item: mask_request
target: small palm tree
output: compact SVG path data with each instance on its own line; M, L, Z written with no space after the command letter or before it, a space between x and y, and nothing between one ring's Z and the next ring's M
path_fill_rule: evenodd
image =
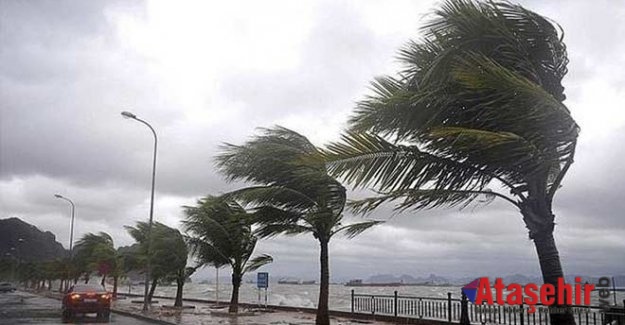
M151 248L154 258L159 261L153 263L154 267L153 273L156 277L176 282L177 288L174 307L182 307L183 297L183 289L185 281L193 272L193 268L187 268L187 258L189 254L184 238L178 229L167 227L159 227L155 234L153 245Z
M329 252L328 248L330 240L337 233L343 233L351 239L380 221L369 221L347 225L343 224L343 211L346 200L346 189L337 181L328 175L323 161L318 158L319 151L307 138L291 130L280 127L265 129L263 134L240 146L226 145L223 152L217 159L219 168L231 181L242 180L256 184L225 195L255 206L254 214L256 222L259 226L257 233L263 237L272 237L280 234L293 235L311 233L320 243L320 290L316 321L317 324L329 324L328 302L329 290Z
M111 236L104 232L97 233L99 234L87 233L76 243L76 250L80 253L76 256L80 259L83 259L86 266L86 274L96 271L102 276L101 280L101 284L104 285L109 271L115 262L115 250L113 240ZM87 283L89 278L87 275L86 279Z
M151 234L150 256L147 256L147 236L149 225L147 222L137 222L135 226L124 226L128 232L139 245L135 253L132 264L139 268L144 268L148 259L150 260L151 269L150 276L152 282L148 294L147 301L151 302L153 296L159 280L169 278L186 267L187 258L188 252L182 236L178 230L167 226L158 222L153 223ZM180 296L179 302L182 300L182 285L185 283L178 283L178 292Z
M358 104L350 129L341 142L329 146L325 154L331 173L357 186L374 187L382 195L357 202L352 206L359 212L370 212L384 202L395 201L398 209L423 209L446 206L464 206L479 198L506 200L519 210L537 250L544 282L555 285L563 273L553 234L554 228L553 199L573 161L579 128L563 102L565 98L561 81L566 73L568 61L562 35L549 20L520 6L504 2L476 2L469 0L448 0L434 13L434 17L422 30L424 36L421 42L411 42L399 52L404 68L397 77L379 77L373 84L374 94ZM552 324L574 324L572 314L551 314Z
M187 239L191 252L195 256L198 266L204 266L229 265L232 269L232 291L229 312L238 313L238 306L239 290L244 274L255 270L273 261L272 257L268 255L262 255L251 258L257 242L257 238L252 230L252 216L237 202L219 197L209 196L197 201L197 206L184 206L186 219L181 222L188 235Z

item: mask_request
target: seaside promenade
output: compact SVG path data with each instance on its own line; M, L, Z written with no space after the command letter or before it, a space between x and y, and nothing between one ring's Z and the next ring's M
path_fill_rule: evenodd
M201 325L217 324L240 325L246 324L263 325L295 324L300 325L315 324L315 314L308 311L299 310L279 310L272 308L264 309L242 303L239 315L232 315L227 312L227 304L217 304L206 302L185 300L185 308L172 308L174 300L162 297L155 297L150 312L142 313L142 303L137 303L142 297L120 295L119 299L114 302L112 307L113 315L110 323L129 324L178 324ZM11 295L20 298L13 303L7 300L7 304L20 305L24 300L29 304L27 313L31 320L39 319L51 324L61 323L60 300L61 296L58 292L42 291L19 291ZM331 316L331 324L338 325L370 324L375 325L386 325L395 323L372 320L353 319L349 317ZM0 324L13 324L14 319L4 319L9 322L3 322L0 316ZM87 317L77 322L94 322L92 318ZM40 311L45 310L45 314L32 312L35 310Z
M211 324L256 324L260 325L293 324L304 325L315 324L315 314L300 310L278 310L271 307L267 309L242 304L242 308L238 315L234 316L227 312L227 304L218 304L196 301L185 301L185 306L190 308L175 309L171 307L175 301L161 297L157 297L154 304L147 316L162 321L172 324L206 325ZM123 297L115 302L115 311L141 315L142 304L136 302L141 297L127 297ZM388 325L393 323L379 321L352 319L348 317L331 316L331 324L339 325L370 324Z

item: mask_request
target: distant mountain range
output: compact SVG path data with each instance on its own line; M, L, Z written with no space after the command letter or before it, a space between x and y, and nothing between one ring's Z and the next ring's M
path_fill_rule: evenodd
M427 277L415 277L405 274L398 276L390 274L379 274L368 277L363 283L393 283L414 284L437 285L445 285L445 284L462 286L469 283L480 276L473 277L448 278L431 274ZM518 274L503 276L502 277L504 284L517 283L524 285L530 283L543 283L542 276L529 276ZM596 276L578 275L565 276L565 281L568 283L575 283L575 277L581 277L582 283L588 282L596 284L600 278ZM625 286L625 275L618 275L616 276L608 276L612 279L613 277L616 287L621 287ZM496 277L490 277L493 282Z
M414 276L404 274L400 276L396 276L388 274L380 274L378 275L374 275L366 279L363 283L393 283L416 284L422 284L435 285L450 284L451 282L449 279L432 274L428 277L412 277Z
M32 225L17 218L0 219L0 258L18 258L22 261L42 261L69 256L68 253L56 239L55 235L49 231L43 231Z

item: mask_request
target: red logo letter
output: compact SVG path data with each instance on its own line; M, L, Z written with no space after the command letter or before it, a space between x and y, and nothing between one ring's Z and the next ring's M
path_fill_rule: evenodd
M480 279L477 292L477 295L475 303L476 304L482 304L482 301L485 299L489 305L493 305L493 301L492 294L490 284L488 280L488 278L484 277Z
M537 285L532 283L530 283L525 286L524 290L525 294L529 297L524 298L524 302L529 305L528 313L532 314L536 311L535 305L538 301L537 291L538 289Z

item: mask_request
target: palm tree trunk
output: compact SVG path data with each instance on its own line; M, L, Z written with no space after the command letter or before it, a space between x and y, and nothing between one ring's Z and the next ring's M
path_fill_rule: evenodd
M177 288L175 300L174 307L182 307L183 303L183 288L185 280L184 273L184 269L179 275L176 280L177 282Z
M119 275L118 277L117 275L113 277L113 299L117 299L118 283Z
M316 322L317 325L330 325L328 306L329 286L329 265L328 242L327 240L320 239L320 246L321 250L320 255L320 288L318 305L317 309Z
M158 279L156 278L154 278L152 282L151 287L149 291L148 296L147 298L149 303L151 303L153 295L154 295L155 289L157 285Z
M558 308L558 313L550 312L551 325L576 325L571 309L565 305L557 305L558 295L559 297L558 282L558 278L564 278L564 275L559 255L553 235L555 224L555 217L552 212L551 206L546 199L546 189L543 185L530 184L530 195L528 199L521 204L521 212L525 223L529 231L529 237L534 241L540 265L542 275L544 283L553 285L556 290L555 298L556 303L550 307ZM542 181L537 184L546 184L546 181ZM566 312L561 313L562 309Z
M236 313L238 312L238 308L239 292L241 281L241 276L239 272L235 271L233 271L232 278L232 284L233 286L229 310L230 313Z
M557 301L559 295L558 284L558 278L564 278L564 276L558 252L552 232L545 234L534 236L534 242L537 252L544 283L553 285L556 289L556 293L555 297ZM566 308L567 313L550 313L551 323L553 325L575 325L575 320L570 308ZM561 310L564 306L555 304L554 307L557 307Z

